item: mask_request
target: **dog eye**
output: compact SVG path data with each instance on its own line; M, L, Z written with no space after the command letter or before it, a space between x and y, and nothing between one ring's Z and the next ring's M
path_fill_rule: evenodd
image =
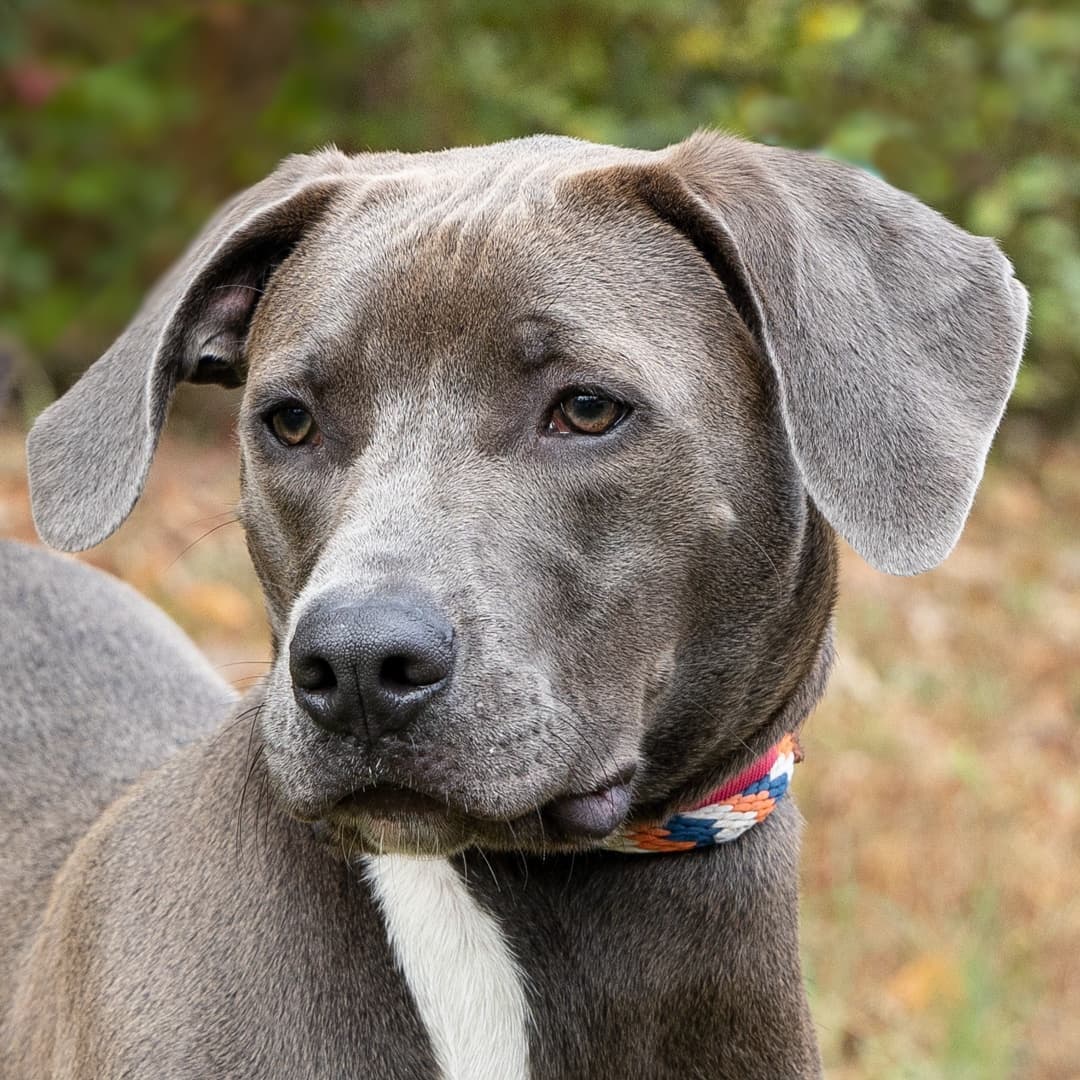
M579 391L572 391L561 399L551 412L546 431L553 434L578 434L594 436L603 434L613 428L629 411L627 406L622 403L600 395Z
M305 442L313 441L317 434L313 417L304 407L295 403L288 403L275 408L268 416L269 425L279 440L287 446L297 446Z

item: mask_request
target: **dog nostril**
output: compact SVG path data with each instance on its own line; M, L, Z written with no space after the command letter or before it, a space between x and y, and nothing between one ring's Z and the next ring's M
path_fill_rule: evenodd
M435 685L446 677L445 667L417 656L396 654L386 657L381 663L378 674L379 683L388 691L400 693L413 689Z
M293 668L293 681L298 688L311 692L329 692L337 687L337 679L331 666L328 662L318 657L308 657Z

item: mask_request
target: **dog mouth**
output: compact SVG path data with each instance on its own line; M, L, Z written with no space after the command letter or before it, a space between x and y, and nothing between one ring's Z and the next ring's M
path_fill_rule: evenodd
M560 794L539 803L526 812L503 816L456 807L448 800L395 784L383 783L352 791L329 808L322 819L339 839L347 836L354 847L358 845L364 852L401 852L421 855L450 854L475 845L504 850L580 850L614 833L628 817L632 801L632 780L635 769L631 765L589 791Z
M604 785L595 790L581 794L564 795L551 800L540 809L542 817L562 835L566 838L600 840L612 833L626 820L632 801L632 770L629 776Z
M448 805L426 794L393 784L380 784L375 786L357 790L344 797L333 807L332 812L335 816L393 820L409 817L422 817L434 814L446 816L450 811Z

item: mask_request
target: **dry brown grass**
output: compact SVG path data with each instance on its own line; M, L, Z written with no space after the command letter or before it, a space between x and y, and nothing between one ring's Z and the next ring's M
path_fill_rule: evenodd
M803 860L805 959L829 1074L838 1078L1023 1078L1057 1080L1080 1077L1080 564L1080 451L1074 444L1043 447L1029 469L991 469L962 544L941 569L916 580L881 577L845 551L840 612L840 658L829 695L805 731L806 762L796 775L795 791L808 821ZM237 684L256 676L267 653L258 594L238 526L227 525L191 544L227 518L237 489L234 454L225 441L209 448L166 438L145 498L125 528L85 558L131 581L175 616ZM26 498L20 436L0 434L0 534L33 540Z

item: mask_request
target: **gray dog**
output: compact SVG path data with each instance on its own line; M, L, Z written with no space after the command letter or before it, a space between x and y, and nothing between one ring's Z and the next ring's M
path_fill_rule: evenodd
M158 288L114 347L37 423L28 443L35 522L48 543L71 550L98 543L123 521L139 494L177 382L243 383L241 516L266 599L276 658L265 683L221 732L183 750L129 788L75 844L84 821L49 827L74 847L26 938L5 1031L12 1077L690 1078L816 1076L821 1069L799 971L796 892L799 816L785 791L796 733L827 682L836 573L834 530L878 569L908 575L937 565L957 541L1016 372L1024 335L1027 296L998 250L873 177L825 159L703 133L663 152L630 151L550 137L430 154L297 156L224 208ZM80 743L113 738L131 719L109 716L98 731L71 730L51 783L118 793L113 773L71 774Z

